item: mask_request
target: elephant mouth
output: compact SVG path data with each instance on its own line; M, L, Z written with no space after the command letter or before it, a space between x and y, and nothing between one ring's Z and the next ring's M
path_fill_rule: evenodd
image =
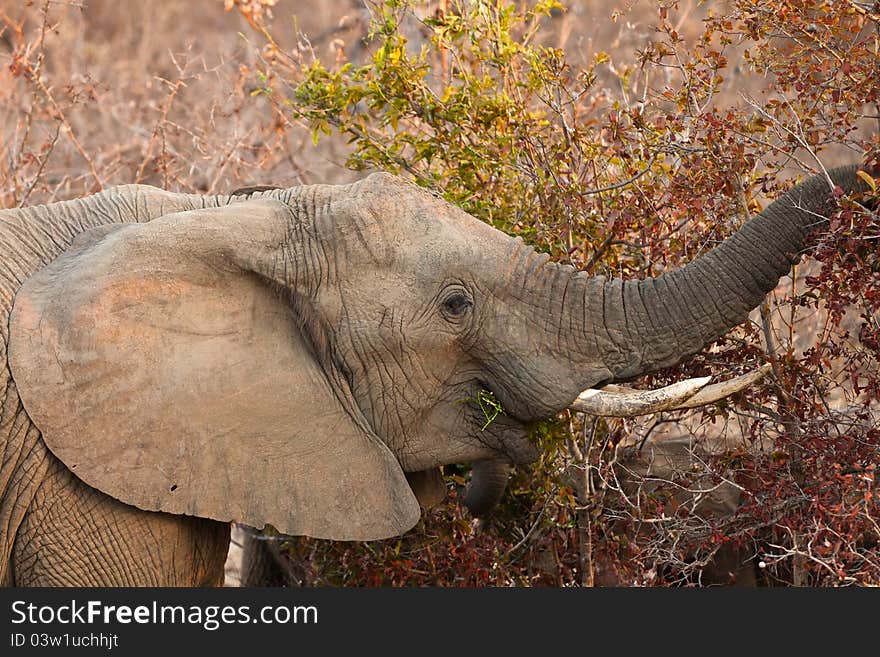
M516 465L526 465L534 462L540 457L540 452L530 439L530 426L535 420L530 417L521 417L520 407L511 403L512 395L485 380L477 380L474 386L475 392L470 399L478 401L472 405L472 413L471 422L474 427L474 436L477 441L491 452L491 458L500 458Z
M540 456L540 452L537 446L533 444L529 437L529 431L521 426L519 436L512 440L507 440L502 448L498 450L500 456L504 459L516 465L527 465L537 461Z

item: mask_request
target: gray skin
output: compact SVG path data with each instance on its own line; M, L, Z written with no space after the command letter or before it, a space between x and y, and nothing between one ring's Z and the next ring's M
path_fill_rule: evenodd
M828 181L814 177L783 196L716 249L681 269L647 281L605 280L559 264L416 187L385 173L350 185L297 187L238 196L184 196L142 186L119 187L80 200L0 212L0 347L5 365L0 371L0 492L0 582L19 585L204 585L221 583L231 520L259 527L269 522L282 532L349 541L397 536L417 523L421 501L437 499L438 465L466 462L530 463L537 455L528 440L528 423L565 409L583 389L634 377L676 363L742 322L796 259L807 234L832 205ZM481 410L468 403L483 388L495 393L506 412L484 429ZM863 189L853 166L831 171L833 181L847 192ZM489 477L488 490L474 500L497 498L498 477Z

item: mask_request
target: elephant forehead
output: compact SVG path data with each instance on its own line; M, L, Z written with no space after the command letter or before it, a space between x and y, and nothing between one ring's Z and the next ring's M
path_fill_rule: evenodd
M455 212L437 217L422 217L416 224L417 228L409 234L406 247L395 250L407 261L407 255L412 256L410 264L428 271L434 270L443 272L458 267L479 267L498 258L502 258L509 249L512 239L503 233L455 208Z
M488 257L503 256L510 237L473 217L459 208L412 185L386 177L377 178L363 188L364 194L340 198L327 215L327 233L344 253L345 261L351 266L367 265L393 268L418 274L443 271L458 264L476 264Z

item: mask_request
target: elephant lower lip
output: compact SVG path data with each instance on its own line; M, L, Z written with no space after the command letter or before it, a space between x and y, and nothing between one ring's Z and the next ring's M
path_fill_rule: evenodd
M540 450L525 438L517 444L507 446L503 451L505 456L513 463L517 465L526 465L535 462L540 457Z

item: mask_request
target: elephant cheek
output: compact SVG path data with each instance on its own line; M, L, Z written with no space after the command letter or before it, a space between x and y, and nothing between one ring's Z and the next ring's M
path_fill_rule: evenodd
M440 468L432 468L425 470L405 473L407 481L422 508L427 509L439 504L446 497L446 488Z

